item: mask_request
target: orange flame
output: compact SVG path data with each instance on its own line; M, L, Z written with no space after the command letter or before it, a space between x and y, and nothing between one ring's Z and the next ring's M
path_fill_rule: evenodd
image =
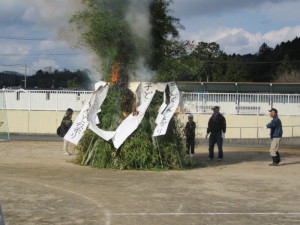
M123 118L125 118L131 113L127 112L123 112L122 115L123 113Z
M120 73L120 62L115 62L117 63L113 64L112 68L112 72L111 81L113 83L117 83L119 80L120 76L119 71Z

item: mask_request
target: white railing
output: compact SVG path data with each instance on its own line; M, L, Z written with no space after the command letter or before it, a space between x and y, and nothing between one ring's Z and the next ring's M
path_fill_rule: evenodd
M76 111L80 111L85 102L88 100L92 93L88 91L55 91L51 90L47 91L27 90L4 90L6 102L6 109L11 110L27 110L31 111L35 110L58 111L64 111L68 108L71 108Z
M260 127L254 126L248 127L244 126L238 127L232 127L230 126L226 128L226 138L233 139L231 138L238 139L253 139L270 138L270 131L269 129L265 130ZM283 137L288 137L293 138L300 137L300 125L296 125L292 126L282 126L283 130ZM197 127L196 132L196 138L200 139L204 139L207 132L207 127Z
M300 115L300 94L255 94L233 93L182 93L182 102L180 107L180 111L186 113L191 113L200 114L211 113L211 108L214 106L220 106L220 111L225 114L233 114L256 115L261 115L268 114L268 110L273 107L277 109L281 115Z
M233 93L189 93L181 92L182 99L179 110L181 113L210 114L211 112L211 108L216 105L221 107L221 113L228 114L261 115L268 114L268 110L273 107L278 109L280 115L300 115L300 94L255 94ZM44 91L34 90L3 90L6 102L6 109L11 110L35 110L58 111L65 111L67 108L71 108L76 111L80 111L85 102L88 100L92 93L91 91L60 91L48 90Z

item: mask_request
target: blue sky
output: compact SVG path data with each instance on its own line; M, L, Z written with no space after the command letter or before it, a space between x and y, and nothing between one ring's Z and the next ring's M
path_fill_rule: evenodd
M26 67L29 75L40 69L74 69L93 68L97 63L92 53L75 47L76 35L68 23L69 18L82 7L79 0L0 0L0 71L7 70L12 70L24 73ZM260 45L265 41L271 48L284 41L291 40L300 35L300 0L178 0L174 0L172 7L174 16L180 19L185 28L181 33L182 39L210 42L214 41L219 43L224 51L229 54L236 53L241 54L256 53ZM28 37L35 40L20 40Z
M210 42L214 41L219 43L224 51L229 54L236 53L241 54L256 53L260 45L265 42L272 47L281 42L294 39L296 36L300 36L300 15L298 11L300 4L300 0L253 0L249 1L245 0L174 0L174 5L173 7L175 15L181 19L181 23L185 26L185 30L181 32L184 39Z

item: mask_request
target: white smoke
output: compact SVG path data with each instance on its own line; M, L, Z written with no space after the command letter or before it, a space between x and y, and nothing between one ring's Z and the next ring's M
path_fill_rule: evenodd
M148 44L149 48L147 52L150 53L150 47L152 40L151 36L150 11L150 5L153 0L129 0L128 10L125 19L129 25L131 29L132 34L144 40ZM136 63L137 67L134 73L130 77L130 81L153 81L155 73L148 68L145 67L145 61L148 56L143 52L138 50L139 54L140 52L139 58Z
M25 20L34 22L43 27L47 29L54 30L58 29L60 27L67 25L70 18L83 7L80 0L50 0L52 1L46 0L24 0L28 5L28 6L22 17Z
M125 20L127 21L130 26L133 33L134 34L150 43L151 39L150 30L151 30L150 17L150 13L149 9L151 1L152 0L130 0L128 8L128 12L127 12Z
M155 72L149 68L148 69L145 65L145 58L141 56L137 61L136 64L137 64L137 68L132 75L131 77L130 75L130 81L134 82L135 81L152 82L154 82L155 74Z
M81 0L24 0L24 2L28 4L28 6L22 16L22 19L26 21L35 23L37 27L41 27L46 30L50 32L55 33L55 40L61 41L59 45L65 44L68 48L75 49L79 48L78 44L80 39L80 35L69 22L72 16L84 8ZM99 58L92 52L87 50L80 46L80 48L86 53L82 56L74 57L77 65L82 68L87 68L91 71L90 78L94 81L98 81L102 77L94 66L99 64Z
M29 22L33 22L38 26L55 33L57 40L62 41L70 48L83 48L83 46L78 46L80 35L69 21L73 15L80 11L85 7L80 0L24 0L24 2L28 4L26 11L22 14L22 19ZM144 40L150 50L151 40L150 7L151 0L129 0L128 5L128 10L126 14L125 20L130 26L132 34ZM105 61L105 59L100 59L97 55L90 51L86 50L86 55L78 58L78 65L87 68L92 71L92 80L96 81L102 78L96 68L101 61ZM154 73L144 66L147 56L143 55L146 52L138 49L139 54L139 58L136 63L137 67L136 71L130 77L131 80L149 81L154 77Z

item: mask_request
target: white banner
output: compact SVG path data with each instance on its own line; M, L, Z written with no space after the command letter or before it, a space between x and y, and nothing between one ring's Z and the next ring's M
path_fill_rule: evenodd
M64 139L76 145L78 144L89 124L88 118L92 116L96 124L98 122L98 118L97 120L94 115L95 111L96 110L96 116L101 105L97 105L97 110L96 107L93 108L92 102L95 103L96 96L98 96L102 95L103 90L105 95L102 102L102 100L101 100L97 102L102 104L106 96L108 88L107 83L101 81L95 84L95 86L96 90L92 95L89 100L85 103L81 111L75 120L73 124L65 136ZM91 115L90 109L93 109ZM105 90L102 88L106 86Z
M167 106L166 101L166 94L164 91L163 98L163 102L159 109L159 111L157 117L155 121L156 124L160 124L159 123L163 117L163 113Z
M180 93L175 83L175 82L169 82L168 84L170 92L170 101L169 105L165 108L163 112L158 115L156 120L157 126L154 131L153 136L158 136L165 135L168 127L169 122L173 116L179 104Z
M73 124L67 133L64 137L64 139L76 145L78 144L84 133L88 125L87 116L88 118L88 113L90 106L90 99L89 101L85 103L81 111L75 120Z
M99 128L96 124L99 124L98 113L102 111L101 110L100 108L107 96L107 94L109 87L108 85L104 86L100 86L98 90L95 92L94 92L90 101L91 102L90 107L88 114L88 118L87 118L89 125L89 129L90 129L99 136L105 140L108 141L115 135L115 131L105 131Z
M156 85L152 83L142 83L141 86L141 94L140 99L141 103L139 107L137 108L138 114L139 115L135 115L134 116L132 112L120 125L117 129L116 132L115 136L113 138L113 143L115 148L118 149L131 134L137 129L141 122L144 117L145 113L151 102L155 94L156 90Z
M155 83L134 83L131 89L137 91L139 85L141 85L139 95L136 97L140 99L140 104L137 109L138 114L131 113L119 126L116 131L105 131L97 127L98 122L99 124L98 113L102 111L100 108L106 98L109 87L107 83L103 82L98 82L95 86L96 90L92 95L87 103L83 107L73 124L64 138L70 142L76 145L78 144L88 126L95 133L106 141L112 140L115 148L118 149L124 142L139 126L156 92L156 90L164 93L164 99L157 116L156 120L157 126L154 131L153 136L157 136L164 135L167 130L169 122L176 110L179 104L179 91L175 83L175 82L153 84ZM168 84L170 91L170 102L168 106L166 103L166 96L165 89Z

